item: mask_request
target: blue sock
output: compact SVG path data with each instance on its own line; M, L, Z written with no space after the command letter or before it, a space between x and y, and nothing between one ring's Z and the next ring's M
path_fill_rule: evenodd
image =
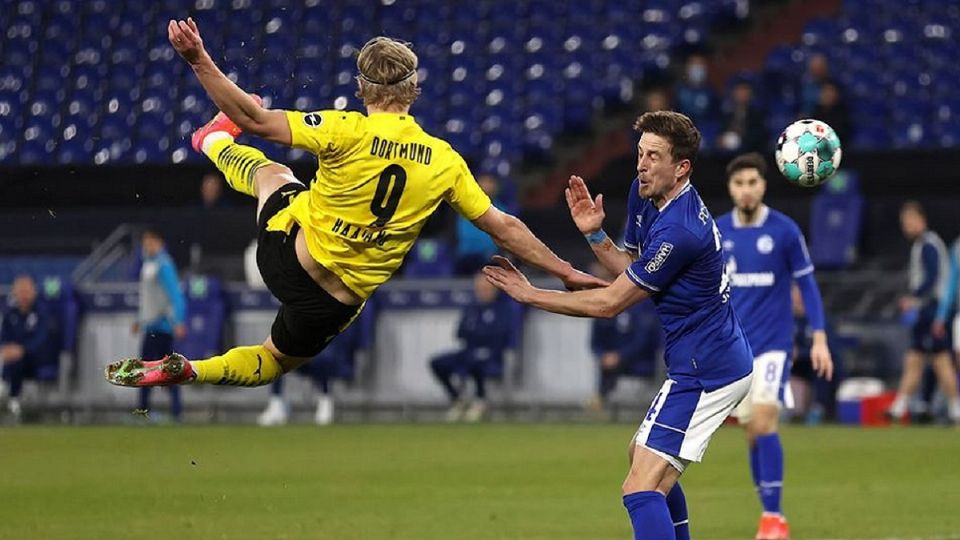
M749 462L754 486L759 498L760 471L759 460L759 454L758 447L755 442L749 449Z
M642 491L623 496L623 503L627 510L630 517L634 532L634 540L672 540L676 538L672 521L665 497L657 491Z
M764 512L781 514L781 497L784 472L784 461L783 450L778 433L767 434L756 438L756 446L758 454L760 497Z
M674 527L675 535L676 540L690 540L688 512L684 493L678 481L667 495L666 501Z

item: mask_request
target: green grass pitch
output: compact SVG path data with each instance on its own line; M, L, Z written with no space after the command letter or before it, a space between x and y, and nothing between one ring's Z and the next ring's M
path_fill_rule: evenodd
M229 426L199 427L26 427L0 430L0 539L120 539L459 539L630 539L629 521L621 505L619 487L626 469L626 447L635 427L628 425L557 425L511 424L468 426L424 425L343 425L323 429L309 426L269 429ZM787 472L784 504L796 540L841 539L960 539L960 432L942 428L862 429L828 427L785 429ZM683 480L690 507L693 538L701 540L752 539L760 509L749 480L742 433L728 426L715 436L703 464L691 467Z

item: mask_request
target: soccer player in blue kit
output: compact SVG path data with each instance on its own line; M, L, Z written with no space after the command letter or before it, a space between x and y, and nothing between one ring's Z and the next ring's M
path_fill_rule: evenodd
M613 317L637 302L652 298L665 333L665 360L668 370L667 377L630 444L631 468L623 484L623 501L633 525L634 539L655 540L690 539L686 502L678 480L688 463L700 461L712 435L746 395L752 381L752 352L729 300L729 284L724 271L720 234L712 217L689 180L702 136L687 116L669 110L644 113L634 125L639 132L637 175L629 191L625 249L620 249L601 229L604 216L602 196L592 199L582 179L573 176L566 194L572 217L602 264L618 278L608 286L592 290L565 292L534 288L506 258L495 258L497 265L483 268L488 279L518 301L555 313L586 317Z
M750 392L735 412L747 433L751 471L763 509L756 540L788 540L789 528L781 510L784 462L782 446L777 432L780 407L792 402L787 385L793 352L793 323L791 284L795 281L799 287L813 336L810 359L817 374L830 380L833 366L825 332L823 306L804 238L796 223L783 214L764 205L766 162L761 154L751 153L736 157L727 166L728 188L735 207L733 211L718 218L717 223L722 235L722 243L732 287L733 307L741 321L754 355L754 376Z

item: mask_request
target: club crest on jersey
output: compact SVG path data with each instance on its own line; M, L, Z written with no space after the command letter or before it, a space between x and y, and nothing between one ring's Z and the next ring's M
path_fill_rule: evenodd
M303 116L303 121L307 126L315 128L320 126L323 120L322 116L318 113L311 113Z
M647 273L653 273L661 269L661 268L672 251L674 246L670 243L664 241L659 247L657 252L652 259L644 267Z
M767 254L771 253L774 247L774 242L773 238L769 235L764 234L758 238L756 247L758 252L762 254Z

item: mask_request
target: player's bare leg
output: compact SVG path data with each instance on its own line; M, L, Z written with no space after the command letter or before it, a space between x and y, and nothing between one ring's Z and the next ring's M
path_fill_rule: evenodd
M908 400L918 389L921 381L925 364L925 359L919 351L911 350L906 353L904 359L903 370L896 399L889 409L887 414L895 420L899 420L907 413Z
M663 457L640 445L634 445L630 468L622 487L624 505L630 516L636 538L647 538L659 540L671 540L680 537L678 527L682 527L686 538L689 538L686 515L681 519L682 523L675 523L667 497L672 493L681 473ZM682 511L686 514L685 500ZM682 499L682 491L677 493Z

